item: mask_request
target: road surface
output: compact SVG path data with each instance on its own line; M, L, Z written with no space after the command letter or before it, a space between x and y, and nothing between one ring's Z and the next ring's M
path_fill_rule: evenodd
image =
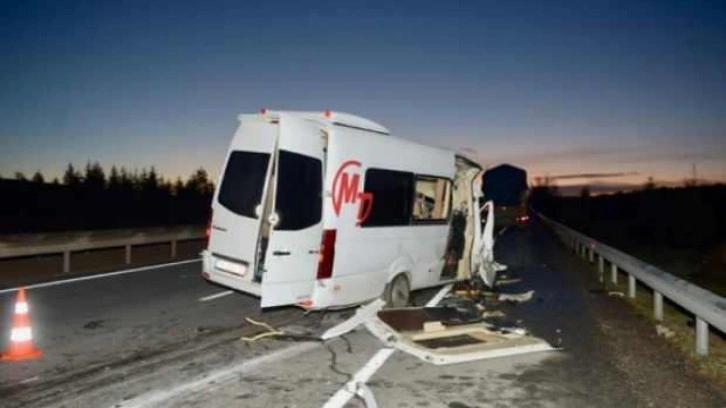
M198 260L35 289L28 292L36 344L46 353L41 360L20 363L0 362L0 400L8 407L60 406L277 407L319 407L382 346L363 328L331 342L261 340L250 344L239 339L258 330L244 321L250 315L299 334L315 334L347 317L351 312L304 314L297 308L281 308L259 314L257 299L208 284L200 279ZM440 367L430 365L397 351L369 383L381 407L527 407L726 406L725 392L689 371L685 362L656 335L652 323L635 315L622 300L603 295L582 261L564 251L542 227L536 225L524 230L512 229L499 239L496 250L498 260L511 266L507 277L522 280L499 288L503 292L535 291L535 300L522 304L492 303L489 307L503 311L508 321L520 324L564 350ZM1 333L8 333L14 293L0 293ZM432 295L430 291L417 294L421 298Z

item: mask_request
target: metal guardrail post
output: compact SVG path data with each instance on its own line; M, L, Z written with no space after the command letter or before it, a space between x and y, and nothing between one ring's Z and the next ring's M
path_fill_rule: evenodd
M177 256L177 242L176 240L172 240L171 242L170 255L171 258L176 258Z
M64 251L63 254L63 273L70 273L70 271L71 251Z
M129 244L125 245L125 263L128 264L126 265L131 264L131 246L132 245Z
M663 319L663 298L662 294L656 291L654 291L653 305L654 307L654 319L658 321L662 321Z
M628 274L628 294L631 299L635 299L636 297L636 279L632 274Z
M598 254L598 268L599 278L599 282L604 282L604 259L602 255Z
M611 282L614 284L618 284L618 268L616 264L615 263L611 263Z
M704 356L708 354L708 342L709 328L708 323L701 319L700 317L696 316L696 353L699 355Z

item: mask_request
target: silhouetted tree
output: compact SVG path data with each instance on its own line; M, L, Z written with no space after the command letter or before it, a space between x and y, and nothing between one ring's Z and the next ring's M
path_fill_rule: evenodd
M108 174L98 162L87 161L83 175L69 162L62 177L62 186L57 178L53 180L54 185L45 183L41 172L37 171L32 177L33 183L27 182L25 175L19 172L15 175L18 180L0 180L0 194L5 198L0 205L0 232L23 232L86 229L129 228L148 226L182 224L203 224L207 219L214 186L205 170L201 168L192 173L187 181L179 178L174 182L159 175L155 167L139 170L113 166Z
M69 163L67 167L63 176L63 184L70 186L76 186L80 184L81 180L81 176L79 172L74 168L72 164Z
M591 195L590 187L588 186L583 186L580 192L580 198L583 199L589 199Z
M643 189L647 191L654 190L656 186L656 185L652 176L650 177L648 177L647 182L644 184Z
M177 177L177 179L174 184L172 192L173 194L178 196L183 194L185 189L185 187L184 183L181 178L182 177Z
M167 196L171 196L172 194L173 186L171 182L166 180L162 177L159 178L158 190L163 193Z
M39 169L38 171L36 171L32 178L32 182L36 183L37 184L43 184L45 183L45 179Z
M110 191L117 191L120 185L121 180L120 179L120 175L116 165L113 165L110 171L108 179L108 187Z
M143 169L140 181L140 188L142 192L148 193L152 193L157 191L159 187L159 181L158 176L153 165L147 173L145 169Z
M122 167L120 172L119 185L119 191L130 193L134 188L134 182L133 175L124 167Z
M203 196L212 194L214 190L214 186L209 179L207 172L203 168L199 168L192 174L186 184L186 188L189 192L198 194Z
M98 162L91 163L90 161L86 163L85 174L85 178L84 182L85 186L94 191L98 191L104 189L106 184L105 173L103 169Z
M23 181L23 182L27 181L27 179L23 172L15 172L15 179L19 181Z

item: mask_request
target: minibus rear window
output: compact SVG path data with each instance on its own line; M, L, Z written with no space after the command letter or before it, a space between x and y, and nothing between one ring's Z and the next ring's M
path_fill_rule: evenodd
M270 154L266 153L239 151L233 151L229 158L221 185L218 200L220 204L235 214L248 217L256 218L255 209L261 202L268 166Z
M308 156L283 150L280 150L279 155L276 202L276 212L279 217L279 223L275 226L275 230L298 230L310 227L320 222L322 217L322 164L321 160Z

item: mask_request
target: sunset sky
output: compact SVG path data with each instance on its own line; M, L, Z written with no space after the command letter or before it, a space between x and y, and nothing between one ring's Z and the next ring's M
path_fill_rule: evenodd
M724 2L674 1L433 1L298 1L252 2L238 0L221 2L153 1L71 2L5 2L0 17L0 176L9 177L20 170L29 176L39 168L48 176L59 176L68 162L83 165L89 160L140 168L154 166L166 177L186 176L201 165L216 176L240 113L262 109L335 110L358 114L379 122L403 138L464 150L488 167L507 162L526 168L532 180L535 176L591 175L559 179L558 184L642 184L650 176L661 182L680 182L690 175L695 163L699 178L726 182L726 6Z

